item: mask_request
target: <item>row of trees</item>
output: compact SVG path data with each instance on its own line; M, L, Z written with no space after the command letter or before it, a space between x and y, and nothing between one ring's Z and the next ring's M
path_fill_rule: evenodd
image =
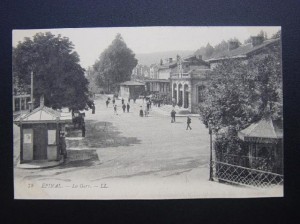
M54 108L68 107L72 109L81 109L85 108L88 101L89 91L94 93L99 91L99 87L107 87L107 91L111 91L116 84L125 81L130 80L132 70L137 64L134 53L127 47L121 35L119 33L111 44L100 56L93 66L88 69L85 77L85 70L79 64L80 60L78 55L74 50L74 45L68 38L54 35L49 32L45 33L38 33L32 39L26 38L13 49L13 81L15 94L22 94L30 92L31 73L33 72L34 88L34 99L39 99L41 95L44 95L46 105ZM35 107L39 105L39 100L35 100Z

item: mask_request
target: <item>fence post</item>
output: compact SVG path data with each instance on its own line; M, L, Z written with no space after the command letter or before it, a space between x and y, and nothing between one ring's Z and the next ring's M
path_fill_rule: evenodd
M213 181L213 171L212 156L212 132L211 128L209 128L210 140L210 170L209 181Z

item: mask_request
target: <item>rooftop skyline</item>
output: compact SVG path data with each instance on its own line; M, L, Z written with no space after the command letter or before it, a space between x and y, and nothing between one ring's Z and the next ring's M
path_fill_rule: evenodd
M69 38L74 45L74 50L80 55L80 63L82 67L87 68L93 65L103 51L111 44L117 33L120 33L128 47L136 54L160 52L168 51L185 50L195 51L201 47L206 46L208 42L213 46L217 45L223 40L227 41L228 40L235 37L243 43L250 36L256 35L262 30L266 32L268 37L270 37L282 28L278 26L273 26L265 27L261 26L251 27L227 27L224 26L220 27L127 27L93 28L77 28L55 29L21 30L13 30L13 38L12 43L13 47L17 46L18 42L23 41L25 37L33 37L36 33L43 32L50 32L55 35L61 34L61 36Z

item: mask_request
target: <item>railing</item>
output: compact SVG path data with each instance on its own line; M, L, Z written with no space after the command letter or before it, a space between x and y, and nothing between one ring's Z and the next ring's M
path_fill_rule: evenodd
M178 73L176 74L171 74L171 78L191 78L191 74L187 73L181 73L183 74Z
M216 179L227 182L237 184L249 186L262 187L270 187L283 184L284 179L282 175L255 169L245 167L218 161L212 161L213 173L213 178Z

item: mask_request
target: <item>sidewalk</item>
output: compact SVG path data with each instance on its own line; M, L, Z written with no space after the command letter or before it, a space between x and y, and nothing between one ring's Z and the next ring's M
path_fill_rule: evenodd
M20 162L18 162L17 167L17 168L28 169L38 169L54 167L59 165L63 163L65 161L62 159L58 161L46 161L48 160L42 161L33 161L29 163L24 163L20 164Z

